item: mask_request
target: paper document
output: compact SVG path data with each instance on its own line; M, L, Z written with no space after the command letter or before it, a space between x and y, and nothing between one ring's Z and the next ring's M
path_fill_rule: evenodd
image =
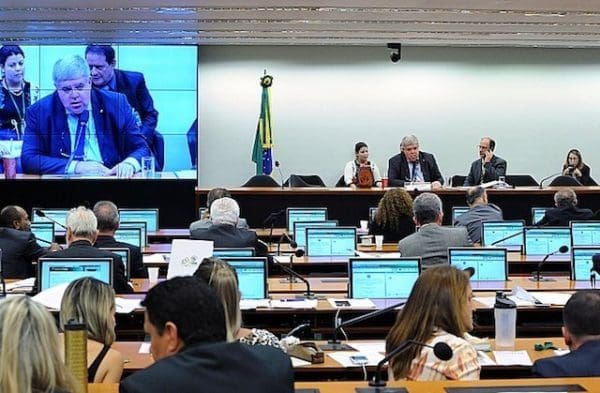
M331 352L326 355L330 357L344 367L348 368L351 367L361 367L361 365L355 364L350 360L350 357L360 355L366 356L368 360L367 366L375 366L383 359L384 355L377 353L366 353L351 351L342 351L338 352Z
M151 343L149 342L145 342L141 343L138 353L143 354L150 354L150 349Z
M496 362L490 358L487 354L482 351L477 351L478 359L480 365L483 366L491 366L496 365Z
M516 365L531 366L532 362L526 350L520 350L518 351L493 351L497 366L498 365L507 366Z
M368 298L359 299L341 298L327 298L328 302L333 308L346 309L375 309L376 305Z
M168 254L164 253L153 253L155 254L143 255L143 263L166 263L168 258Z
M170 261L168 266L167 279L168 279L178 276L192 276L204 258L213 256L213 241L177 239L172 241L172 249L170 257Z
M564 306L569 299L572 295L568 293L544 292L535 292L531 294L539 301L544 304L555 305L560 305Z
M132 312L137 309L141 308L141 299L133 299L116 297L115 300L116 313L121 314L128 314Z
M241 299L240 302L240 309L243 310L250 310L260 308L269 308L270 306L270 300L268 299Z
M302 359L297 358L293 356L290 356L291 361L294 368L299 367L303 367L310 366L311 364L311 363Z
M358 257L369 258L398 258L402 255L401 254L400 252L381 252L377 253L369 252L364 252L356 250L355 251L355 252Z
M376 341L357 342L351 341L353 342L347 342L347 346L348 345L357 351L363 353L376 353L385 354L385 341L381 340Z
M50 288L43 291L34 296L32 299L48 308L56 310L60 310L60 307L63 295L69 283L63 283Z
M314 299L278 299L276 300L271 300L270 304L272 308L282 308L303 309L317 309L318 300Z
M35 278L31 277L33 278L29 278L6 284L6 291L9 292L26 292L31 291L31 290L35 284Z

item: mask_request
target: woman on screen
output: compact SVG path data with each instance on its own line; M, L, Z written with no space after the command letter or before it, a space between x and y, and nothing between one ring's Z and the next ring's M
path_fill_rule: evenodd
M37 303L27 296L20 296L7 299L0 302L0 391L4 393L41 392L65 393L75 391L71 375L66 368L60 355L58 333L54 319L44 306Z
M347 163L344 170L344 184L354 189L357 188L369 188L375 186L379 186L381 183L381 176L378 168L376 164L368 160L369 154L367 143L359 142L355 146L355 159Z
M472 315L472 294L468 274L446 264L426 269L416 281L406 304L398 314L397 319L386 338L386 353L389 353L407 340L413 340L433 346L442 341L452 349L451 359L443 361L437 358L432 348L414 345L410 346L403 354L390 360L390 369L394 379L421 380L479 380L480 367L475 349L467 340L467 332L473 328Z
M63 329L68 322L73 320L77 323L83 323L87 326L88 379L89 383L116 383L120 381L123 368L123 358L121 353L110 348L116 337L115 330L115 293L111 286L91 277L84 277L70 283L66 289L62 299L59 319L60 325Z
M240 306L241 294L239 288L238 277L234 268L226 262L214 257L204 259L193 275L214 288L222 301L225 311L227 338L228 342L236 340L249 345L267 345L280 348L279 340L271 333L266 330L258 329L249 329L241 327L241 313Z
M384 242L397 242L407 236L415 232L415 224L413 220L413 205L411 196L403 188L397 188L386 191L379 203L375 214L369 225L369 234L374 235L384 235Z
M580 182L583 186L595 185L591 179L590 174L590 168L583 162L581 152L576 149L572 149L568 152L565 163L563 165L563 176L571 176Z

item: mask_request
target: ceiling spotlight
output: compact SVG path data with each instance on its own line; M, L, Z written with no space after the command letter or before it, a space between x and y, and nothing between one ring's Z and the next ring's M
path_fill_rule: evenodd
M386 47L393 50L390 54L390 58L393 63L397 63L401 58L401 43L388 43Z

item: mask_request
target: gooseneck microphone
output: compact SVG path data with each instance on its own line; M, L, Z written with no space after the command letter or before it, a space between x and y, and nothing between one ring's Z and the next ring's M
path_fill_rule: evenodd
M490 246L494 246L501 243L505 241L513 238L523 234L523 230L516 232L505 237L495 241L490 244Z
M539 187L539 189L542 189L543 187L543 183L548 180L557 176L562 175L563 172L561 171L556 173L555 173L540 180Z
M281 209L283 210L276 211L269 214L262 223L263 229L268 225L270 227L269 236L269 246L271 245L272 241L274 227L275 223L286 211L285 209Z
M281 255L281 244L284 239L287 239L289 243L291 248L296 249L298 246L296 241L294 240L284 231L280 237L277 244L277 251L276 255Z
M552 279L546 278L544 279L541 275L541 271L543 266L549 257L556 254L561 253L565 253L569 251L569 247L565 245L562 245L559 249L545 255L543 259L541 260L537 266L536 270L533 274L533 276L534 277L530 278L530 281L540 282L538 281L555 281Z
M315 299L316 295L311 291L310 282L304 277L300 274L295 271L291 268L286 266L280 262L273 258L273 262L288 274L291 276L289 282L291 283L295 282L294 277L298 279L304 283L306 287L306 292L302 295L307 299ZM301 255L305 255L304 254L303 250L296 250L301 251ZM298 256L299 253L295 254Z
M278 171L280 178L281 189L283 190L284 189L284 185L283 176L281 168L280 163L277 159L275 162L275 166L278 170Z
M43 210L35 208L34 211L35 215L39 216L37 217L45 218L55 224L61 227L66 230L67 230L67 227L59 222L47 216Z

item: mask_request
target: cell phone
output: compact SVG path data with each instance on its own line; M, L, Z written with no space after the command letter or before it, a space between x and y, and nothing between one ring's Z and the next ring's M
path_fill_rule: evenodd
M366 364L368 363L368 359L366 356L362 355L354 355L350 356L350 361L354 364L361 365Z
M351 305L349 301L345 300L336 300L335 302L335 306L338 307L350 307Z

